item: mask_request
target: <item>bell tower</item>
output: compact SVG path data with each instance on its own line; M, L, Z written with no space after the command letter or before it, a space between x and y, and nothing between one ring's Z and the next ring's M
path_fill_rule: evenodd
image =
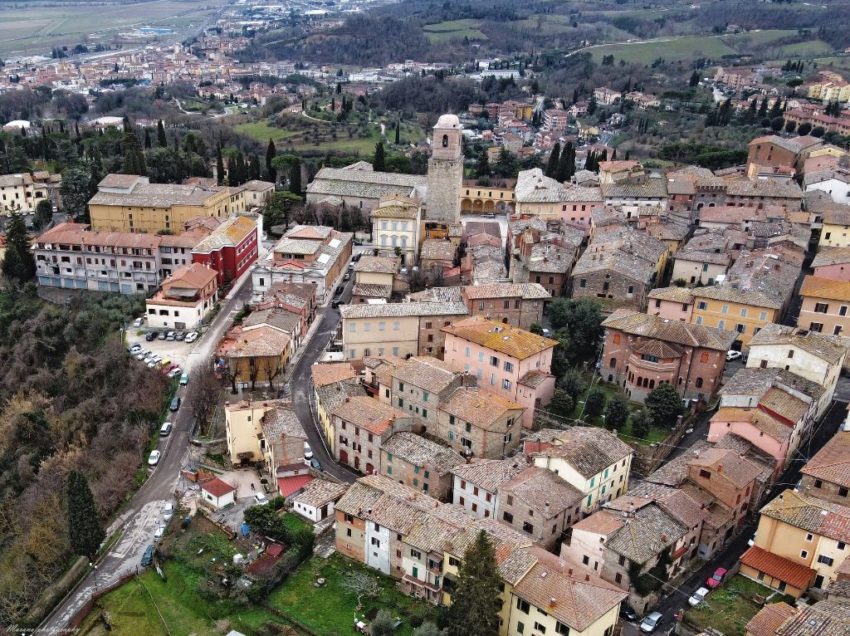
M440 117L433 130L432 154L428 164L426 210L426 220L449 224L460 222L460 197L463 175L462 128L457 115L445 114Z

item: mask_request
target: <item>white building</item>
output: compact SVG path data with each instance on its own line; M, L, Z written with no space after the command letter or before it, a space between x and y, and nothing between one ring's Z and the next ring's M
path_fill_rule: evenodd
M832 171L823 171L812 174L806 174L804 180L805 191L808 192L818 190L825 192L837 203L846 204L850 203L850 173L843 169Z
M146 313L148 326L152 328L185 330L197 328L212 310L218 299L218 275L216 271L198 263L194 263L179 268L162 283L162 289L155 295L146 301Z
M294 511L315 523L334 515L334 505L348 489L346 485L333 482L322 479L313 479L297 494L292 497L291 501Z
M459 465L452 469L453 479L453 503L464 508L480 519L489 518L495 518L496 514L498 487L509 481L527 467L523 462L512 460L494 460L482 459Z
M213 478L202 483L201 486L202 499L203 503L216 510L235 504L236 489L226 482L218 478Z
M389 196L381 199L377 207L371 211L373 245L378 248L380 256L394 256L398 247L406 265L411 266L415 264L420 238L421 214L421 206L418 200L401 196Z

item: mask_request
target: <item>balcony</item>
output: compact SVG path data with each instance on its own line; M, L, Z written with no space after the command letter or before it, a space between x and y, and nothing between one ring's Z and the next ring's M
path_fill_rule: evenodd
M675 374L679 368L679 364L678 360L665 360L653 361L644 359L639 355L633 354L628 357L628 365L631 372L640 369L645 370L649 373L664 374Z

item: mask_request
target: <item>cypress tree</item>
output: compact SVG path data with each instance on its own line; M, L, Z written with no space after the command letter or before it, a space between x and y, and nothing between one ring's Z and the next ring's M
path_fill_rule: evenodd
M290 183L289 190L294 193L300 195L302 190L301 175L301 163L299 158L294 157L290 164L289 173L289 181Z
M480 178L483 177L489 176L490 174L489 158L487 150L485 148L480 155L476 167L476 176Z
M501 580L497 568L494 546L486 533L482 530L466 551L460 568L456 587L452 596L452 603L447 613L447 632L449 636L497 636L499 629L500 590Z
M217 156L216 171L217 181L218 185L223 185L225 177L225 171L223 158L222 153L220 145L217 149Z
M146 149L150 149L152 145L150 134L150 132L146 127L144 134L144 148Z
M7 246L2 265L3 274L8 278L23 282L30 280L35 276L36 267L33 255L30 250L30 245L26 227L22 217L17 213L13 213L7 226L6 233Z
M394 143L397 145L401 144L400 143L400 118L397 118L395 130L395 136Z
M71 471L68 476L67 493L67 509L70 545L73 553L91 558L95 555L105 537L105 533L99 520L93 496L84 475L76 471Z
M276 156L276 148L272 139L270 138L267 148L266 155L266 171L268 180L272 182L276 182L276 170L273 165L273 160Z
M167 140L163 122L160 118L157 124L157 142L159 147L167 147Z
M146 175L146 167L144 155L138 139L134 132L130 131L125 133L123 140L123 157L124 161L123 165L125 174Z
M551 151L549 156L545 170L545 175L552 178L556 177L558 170L558 165L561 153L561 147L559 142L556 142Z
M571 142L567 142L561 152L557 167L555 179L560 182L565 182L571 177L570 170L571 155L573 147Z
M384 147L382 142L378 142L375 147L375 152L373 160L373 170L377 172L385 171L385 152Z

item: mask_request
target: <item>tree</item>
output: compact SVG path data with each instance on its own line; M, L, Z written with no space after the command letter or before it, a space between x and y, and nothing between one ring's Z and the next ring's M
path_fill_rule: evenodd
M512 178L517 176L518 168L518 164L515 155L507 150L504 146L501 150L495 169L495 173L500 177L505 178Z
M798 126L797 131L798 135L803 136L808 135L812 130L812 126L809 122L804 122Z
M63 174L60 189L64 210L73 218L80 218L86 216L87 203L90 198L90 173L81 165L65 170Z
M430 622L425 622L420 626L413 631L413 636L444 636L445 632L437 627L434 623Z
M634 437L645 440L649 434L652 422L652 418L647 409L641 409L634 412L630 415L631 433Z
M562 417L569 417L575 407L575 401L568 391L558 387L554 392L553 398L545 409L549 412Z
M794 133L794 132L797 127L797 123L791 120L788 120L785 124L785 132L790 133L788 134Z
M400 118L398 118L396 122L395 128L395 132L394 141L395 145L399 145L400 143Z
M559 382L560 388L567 392L572 398L574 402L577 401L579 396L586 390L586 384L580 372L575 369L568 369L566 373L564 373Z
M533 333L537 335L543 335L543 329L542 324L534 322L536 323L532 323L529 327L529 332Z
M817 126L812 129L810 134L814 137L820 138L824 136L826 133L825 127L821 126Z
M700 79L700 77L698 71L694 70L691 76L689 81L689 85L690 87L694 87L698 86Z
M585 399L584 412L588 417L596 417L602 414L606 403L606 397L604 391L597 387L588 392Z
M394 619L391 613L385 609L380 609L370 625L370 634L373 636L393 636L395 633Z
M499 597L500 593L501 579L497 569L494 546L486 533L482 530L478 534L475 540L466 550L460 568L456 587L452 597L452 604L447 613L447 636L496 636L499 630L499 619L498 614L501 604Z
M67 515L70 544L73 553L92 559L106 536L99 519L93 496L85 476L73 469L68 475L67 490Z
M163 122L160 118L157 123L157 143L159 147L166 148L168 144L164 126Z
M375 151L373 161L373 170L377 172L385 171L385 165L386 159L385 154L385 150L382 142L378 142L375 147Z
M277 172L273 164L273 161L276 156L276 148L273 140L270 138L267 146L265 164L266 162L266 174L269 181L276 183L277 177Z
M289 190L294 193L300 195L302 190L301 171L301 164L300 160L296 156L292 162L291 161L289 175Z
M557 298L552 301L546 309L557 337L564 347L564 352L570 364L575 365L585 362L594 362L597 356L600 338L602 334L602 316L599 304L591 299L575 299Z
M677 419L684 411L681 400L681 397L672 385L668 383L663 383L651 391L647 396L644 401L645 406L651 416L653 424L658 427L671 428L675 425Z
M545 170L545 175L554 179L557 173L558 165L561 152L561 147L559 142L556 142L552 149L548 158Z
M775 117L771 119L770 124L771 129L775 132L780 132L783 128L785 124L784 118L780 115Z
M606 427L610 430L620 430L627 422L629 415L628 401L622 394L616 394L607 403L604 414Z
M26 227L22 217L17 213L12 213L6 229L6 239L7 243L5 255L2 265L3 274L7 277L22 283L32 279L35 275L36 267L34 259L30 249L29 239Z
M476 177L480 178L489 176L491 171L490 172L489 157L486 149L480 153L476 167Z
M567 142L564 147L559 158L555 179L560 182L567 182L574 173L574 150L571 142Z
M53 217L53 207L51 201L47 199L41 199L36 207L33 223L36 229L42 229L48 227L52 221Z
M123 174L146 175L147 171L143 151L135 133L131 130L125 133L122 144L123 150Z

